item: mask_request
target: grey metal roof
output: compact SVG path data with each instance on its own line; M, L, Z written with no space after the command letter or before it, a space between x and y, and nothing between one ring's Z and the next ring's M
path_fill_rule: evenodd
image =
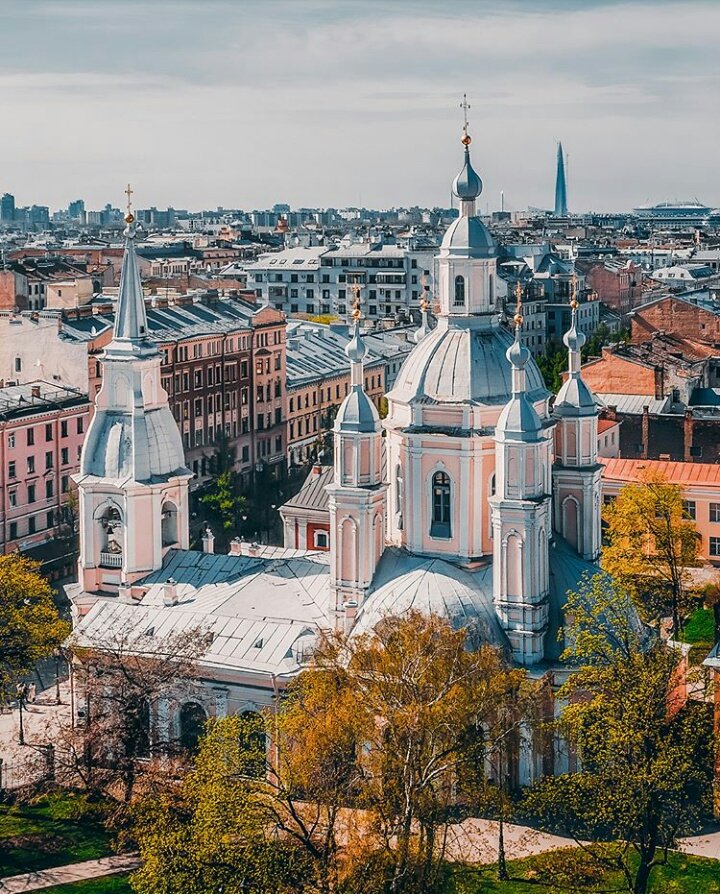
M345 349L351 339L328 327L306 326L301 325L290 330L286 343L286 370L288 387L298 387L315 379L344 375L349 373L349 362ZM385 366L385 358L374 350L368 348L364 361L365 369L374 371Z
M389 398L406 402L423 399L445 403L473 403L487 405L505 405L512 394L511 369L505 353L514 340L507 330L498 326L493 318L469 317L449 322L447 318L441 318L436 328L415 347L403 364ZM535 362L531 358L526 367L528 393L533 403L548 396L542 376Z
M297 646L319 627L330 626L322 608L329 603L329 571L327 554L264 547L257 557L228 556L181 550L170 551L162 568L139 582L149 590L137 605L99 600L75 630L82 644L98 646L110 640L126 627L130 639L136 630L138 648L148 652L168 634L199 628L213 632L213 641L200 664L268 674L297 672L302 661ZM178 603L169 607L163 604L164 584L170 578L177 582ZM142 637L150 627L155 631L153 637Z
M441 254L456 254L462 257L475 258L485 258L494 257L497 252L496 246L492 236L479 217L462 215L449 226L441 243Z
M287 506L320 511L327 511L329 507L329 498L326 489L328 485L333 483L334 477L334 470L332 466L320 466L319 473L311 470L298 493L284 504L283 508Z
M208 303L198 300L191 304L170 306L166 308L146 307L146 313L149 338L157 344L190 337L250 330L252 316L258 308L233 299L219 298ZM61 335L66 339L85 342L95 338L107 329L114 327L115 313L98 313L91 316L74 319L63 319Z
M596 393L595 396L600 406L615 406L618 412L629 415L642 415L644 406L647 406L650 414L655 415L669 412L672 405L671 397L656 399L654 395L630 395L618 393Z
M446 618L457 628L469 625L478 627L486 642L507 647L507 638L499 623L493 604L492 568L490 564L474 572L467 571L440 559L415 555L394 547L387 547L384 552L373 581L373 590L360 610L354 632L362 633L371 631L381 619L389 614L401 615L414 609L427 614L434 613Z

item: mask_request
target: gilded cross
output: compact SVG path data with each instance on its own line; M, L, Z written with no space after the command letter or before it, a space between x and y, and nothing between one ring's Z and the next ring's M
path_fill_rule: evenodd
M464 130L467 131L468 125L468 110L472 107L467 101L467 97L465 93L463 95L463 100L460 105L461 109L463 110L464 120Z
M515 286L516 308L516 312L514 317L514 321L517 327L521 327L523 322L522 309L522 302L523 288L519 279L518 279Z
M127 199L127 212L131 214L132 202L131 197L134 192L132 189L130 184L128 183L126 188L124 191L126 195Z
M361 290L360 285L356 279L351 286L351 289L354 295L354 300L352 317L356 322L359 321L361 315L360 308L360 292Z
M571 280L571 298L570 305L573 310L577 309L578 304L577 299L577 292L578 280L577 275L574 270Z

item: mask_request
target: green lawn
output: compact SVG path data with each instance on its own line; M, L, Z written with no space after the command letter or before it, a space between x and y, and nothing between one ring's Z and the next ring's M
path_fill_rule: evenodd
M70 794L59 794L45 797L32 804L12 806L0 806L0 877L98 858L112 853L109 834L103 824L101 812L96 809L88 809L82 800Z
M695 645L709 643L711 647L714 639L714 621L712 609L701 607L695 610L688 619L683 630L682 640L687 643Z
M131 894L132 889L126 876L112 876L73 883L66 885L43 889L41 894Z
M547 866L552 857L549 853L538 858L508 862L511 879L508 883L497 880L495 867L467 868L456 874L454 887L450 889L454 894L553 894L558 891L581 892L622 892L627 891L619 878L608 875L592 880L579 877L572 886L559 880L559 884L542 884L544 875L541 869L541 863ZM667 865L653 870L649 891L677 894L720 894L720 861L704 858L671 853Z

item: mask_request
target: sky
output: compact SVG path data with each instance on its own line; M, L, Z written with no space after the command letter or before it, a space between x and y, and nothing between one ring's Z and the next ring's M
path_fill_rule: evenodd
M557 140L568 154L569 207L575 211L626 210L644 202L694 198L719 206L718 160L720 156L719 0L501 0L112 0L0 0L0 192L13 192L19 205L36 203L58 208L81 196L89 208L122 204L125 183L132 182L138 207L267 209L277 202L316 207L448 206L450 184L461 165L462 94L468 94L473 163L485 182L481 208L498 209L503 190L506 208L552 207Z

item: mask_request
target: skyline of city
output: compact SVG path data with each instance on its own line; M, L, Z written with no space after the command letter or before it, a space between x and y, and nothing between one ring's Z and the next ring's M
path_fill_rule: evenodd
M367 207L448 206L445 171L453 164L462 117L459 100L468 93L473 149L485 186L479 207L496 210L503 190L506 208L553 207L556 142L561 139L569 158L567 174L569 210L623 211L646 202L697 198L712 206L720 204L713 182L713 155L718 133L712 109L718 79L713 62L712 35L720 24L720 8L709 2L648 4L629 2L475 4L451 3L440 13L429 3L384 4L271 3L275 16L264 15L252 4L160 2L146 9L132 0L121 7L99 9L82 2L36 2L0 9L0 24L11 39L0 72L6 118L17 125L0 147L0 192L13 192L20 203L63 207L81 195L89 207L102 207L130 179L143 206L266 208L283 201L294 207ZM693 164L688 164L687 134L693 133ZM116 54L107 58L109 39ZM30 39L37 52L25 52Z

